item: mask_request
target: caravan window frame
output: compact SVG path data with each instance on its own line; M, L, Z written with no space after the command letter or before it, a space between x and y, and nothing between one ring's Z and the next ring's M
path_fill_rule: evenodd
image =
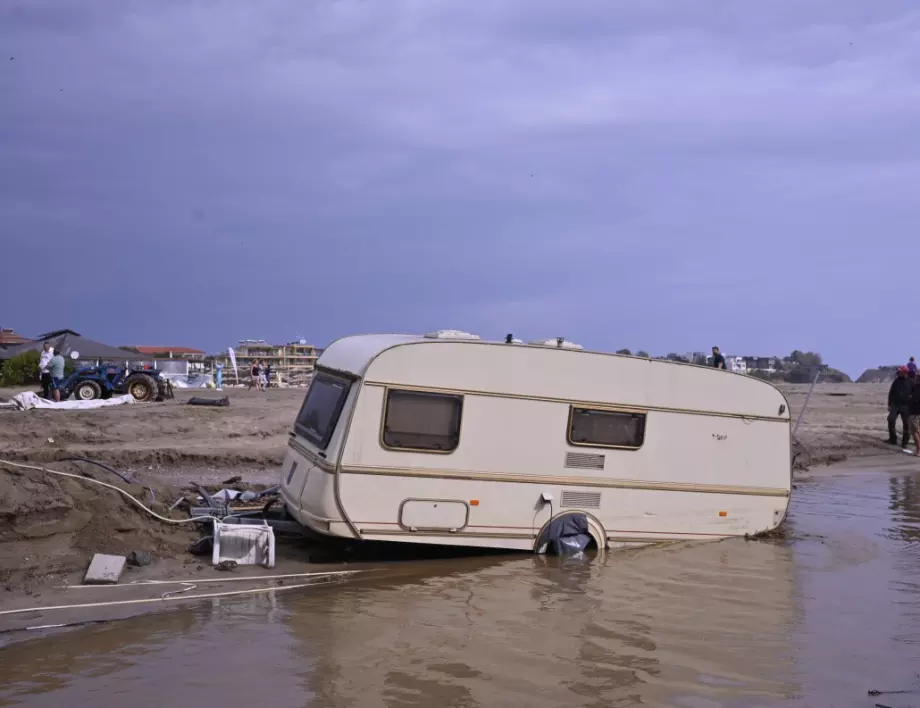
M348 399L354 379L339 372L317 368L307 393L295 419L294 427L295 433L303 437L314 445L321 451L326 450L337 427L341 418L342 412ZM314 431L304 426L300 420L310 400L314 385L324 380L330 380L336 384L343 384L344 387L332 410L327 429L323 436L316 435Z
M379 441L382 448L391 451L399 451L432 454L451 454L458 449L461 437L464 401L464 396L460 394L423 390L393 387L387 387L384 391L383 407L381 417ZM432 399L447 399L456 402L456 430L449 434L453 437L453 446L441 449L437 448L399 445L393 445L387 442L387 417L392 394L421 397Z
M629 450L634 451L642 448L646 439L648 419L648 410L625 408L606 408L572 404L569 408L569 412L566 435L568 445L584 447ZM606 415L636 417L640 420L640 427L639 438L636 444L628 445L574 440L573 435L576 415L582 412Z

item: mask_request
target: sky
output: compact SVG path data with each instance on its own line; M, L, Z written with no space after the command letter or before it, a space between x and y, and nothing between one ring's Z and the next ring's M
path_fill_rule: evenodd
M115 345L194 346L214 352L247 337L285 342L303 337L320 347L347 334L462 329L495 340L510 332L525 340L561 336L595 350L644 349L656 354L720 348L730 354L785 354L795 349L820 351L828 363L856 376L867 367L920 357L917 326L920 183L920 5L910 0L482 0L83 0L4 0L0 7L0 324L28 335L64 327Z

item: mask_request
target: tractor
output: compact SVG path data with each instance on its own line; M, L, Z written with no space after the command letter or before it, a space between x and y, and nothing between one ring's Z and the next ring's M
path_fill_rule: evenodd
M101 364L103 365L78 369L64 379L59 388L62 401L73 395L77 401L86 401L130 393L138 402L160 401L175 397L171 384L159 371L152 369L129 369L123 365L113 364Z

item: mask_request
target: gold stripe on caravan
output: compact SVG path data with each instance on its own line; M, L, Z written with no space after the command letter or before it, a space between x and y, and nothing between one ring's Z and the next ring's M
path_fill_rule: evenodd
M481 538L520 539L534 540L536 534L530 533L494 533L472 532L461 530L455 533L451 533L448 529L440 530L417 531L385 529L377 528L366 528L362 527L358 529L362 535L393 536L405 535L418 536L461 536Z
M627 489L657 491L691 492L702 493L778 497L787 497L791 494L788 489L758 487L630 480L587 477L528 475L511 473L483 473L458 470L440 470L420 468L415 469L354 465L349 465L342 468L342 472L348 474L412 477L533 484Z
M450 394L455 395L469 395L559 403L578 407L645 412L650 411L694 415L774 422L790 423L791 419L778 416L723 412L699 409L689 409L633 404L575 400L556 397L489 391L473 389L458 389L408 385L396 382L374 381L366 380L363 385L403 390Z

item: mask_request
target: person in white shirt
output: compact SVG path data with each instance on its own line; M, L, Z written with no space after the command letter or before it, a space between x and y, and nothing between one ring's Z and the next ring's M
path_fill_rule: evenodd
M39 365L41 385L44 398L50 400L52 395L52 376L50 370L50 364L51 360L54 356L54 351L50 343L46 341L43 345L43 350L40 356Z

